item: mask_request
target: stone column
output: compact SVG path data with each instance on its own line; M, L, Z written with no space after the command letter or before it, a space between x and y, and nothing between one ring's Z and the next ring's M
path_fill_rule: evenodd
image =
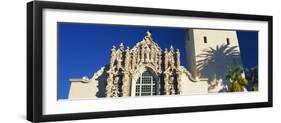
M168 67L168 65L169 57L168 50L166 49L165 48L164 55L164 61L165 71Z
M183 95L183 84L181 78L182 72L178 71L177 74L177 84L178 92L176 92L180 95Z
M180 66L180 53L178 48L176 51L176 60L177 68L181 67Z
M114 64L116 57L116 48L113 44L113 46L111 50L110 64L110 68L112 68Z
M145 50L144 52L144 46L142 44L141 49L141 62L144 62L144 54Z
M130 60L131 55L130 57L129 47L127 47L125 54L125 63L124 61L125 66L125 70L129 70Z
M158 70L161 70L162 66L161 68L162 64L162 54L161 53L157 54L158 56Z
M129 67L131 60L131 56L129 51L129 47L127 47L125 55L125 68L123 72L122 87L122 96L129 96L129 85L130 83L129 78L129 74L130 68Z
M164 73L164 93L165 95L169 95L170 93L170 89L169 78L169 74L168 73Z
M118 69L122 68L122 58L123 52L119 50L118 52L117 50L117 59L116 57L117 61L117 67Z
M119 97L120 96L119 87L119 78L117 75L114 79L111 91L112 93L111 97Z
M122 89L122 96L130 96L130 84L129 73L128 72L124 72L124 74L122 82L123 82Z
M137 57L136 52L135 50L132 54L132 65L131 69L134 70L135 70L136 63L137 61L137 59L138 55Z
M175 95L175 89L174 85L175 85L174 81L174 77L172 76L171 75L169 82L169 86L170 84L169 89L170 95Z
M151 55L150 59L151 57L151 62L153 63L157 63L156 62L155 56L156 58L155 53L155 49L153 48L151 48Z

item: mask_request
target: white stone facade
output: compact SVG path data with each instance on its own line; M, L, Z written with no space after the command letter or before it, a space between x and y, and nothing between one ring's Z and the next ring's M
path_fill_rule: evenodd
M69 94L69 99L74 99L107 97L109 98L113 97L142 96L165 95L181 95L204 94L211 92L218 92L226 87L221 84L224 80L220 79L214 82L221 82L218 84L213 82L214 80L211 74L205 74L211 71L205 70L203 72L199 65L203 58L200 57L200 54L204 54L204 50L208 49L209 47L214 48L224 44L226 38L235 48L235 51L237 48L240 55L237 37L235 31L200 30L191 29L186 31L186 38L187 60L190 67L186 68L180 64L180 51L171 46L168 51L166 47L163 51L153 40L150 32L148 31L142 41L138 42L131 50L129 47L125 48L123 44L120 44L119 48L113 47L111 50L111 54L109 64L103 67L98 71L94 75L91 79L84 77L81 79L70 79L71 83L71 86ZM204 46L201 46L200 42L204 41L204 37L208 37L208 45ZM236 60L235 64L241 64L239 54L237 57L239 62ZM232 62L224 61L228 64L232 65ZM226 69L222 72L225 76ZM216 41L222 41L220 42L214 42Z
M186 47L188 67L187 69L191 72L193 77L196 78L206 79L209 84L209 92L219 92L228 91L228 81L224 78L228 72L228 67L235 66L242 66L240 55L240 50L236 31L228 30L221 30L199 29L188 29L186 32Z

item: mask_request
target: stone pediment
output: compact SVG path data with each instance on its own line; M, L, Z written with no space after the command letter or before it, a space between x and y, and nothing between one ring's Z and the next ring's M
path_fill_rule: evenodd
M156 42L154 42L151 36L151 33L148 31L147 31L145 36L142 41L138 42L131 50L133 52L139 49L148 47L148 48L156 50L157 52L161 52L162 50Z

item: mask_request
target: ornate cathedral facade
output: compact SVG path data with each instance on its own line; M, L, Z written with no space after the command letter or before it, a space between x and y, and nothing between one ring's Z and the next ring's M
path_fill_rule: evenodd
M125 50L123 44L120 44L120 48L116 49L115 45L111 50L110 66L108 72L107 70L108 75L106 89L106 97L135 96L161 95L167 95L182 94L181 80L180 79L183 72L181 68L180 61L180 53L179 49L176 50L171 46L170 50L166 49L165 48L164 53L161 48L155 43L151 37L151 33L147 31L146 35L142 41L136 44L136 46L131 49L128 46Z
M228 87L225 78L222 77L226 75L227 69L223 66L228 66L233 64L237 65L241 65L240 56L222 58L225 60L216 61L216 64L209 62L204 62L209 60L198 56L201 54L206 54L205 51L209 48L216 48L220 46L226 46L227 43L227 48L233 46L237 49L238 53L240 54L237 36L235 31L208 30L194 29L186 31L186 51L188 68L181 65L180 60L180 55L181 53L179 49L174 49L172 45L169 49L165 48L163 51L152 38L151 34L148 30L143 39L136 44L133 48L125 47L122 42L118 48L114 46L112 47L111 52L110 61L93 75L90 79L86 76L82 78L70 78L71 83L69 95L68 99L94 98L107 97L109 98L114 97L126 97L164 95L181 95L204 94L225 91ZM203 67L199 66L204 63Z

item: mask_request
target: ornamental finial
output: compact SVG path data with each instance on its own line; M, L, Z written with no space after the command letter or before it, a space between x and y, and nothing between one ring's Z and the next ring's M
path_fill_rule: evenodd
M151 37L151 34L149 30L147 30L146 35L146 37Z
M172 45L171 44L170 48L172 51L174 49Z
M122 52L124 50L124 46L122 42L121 42L119 47Z

